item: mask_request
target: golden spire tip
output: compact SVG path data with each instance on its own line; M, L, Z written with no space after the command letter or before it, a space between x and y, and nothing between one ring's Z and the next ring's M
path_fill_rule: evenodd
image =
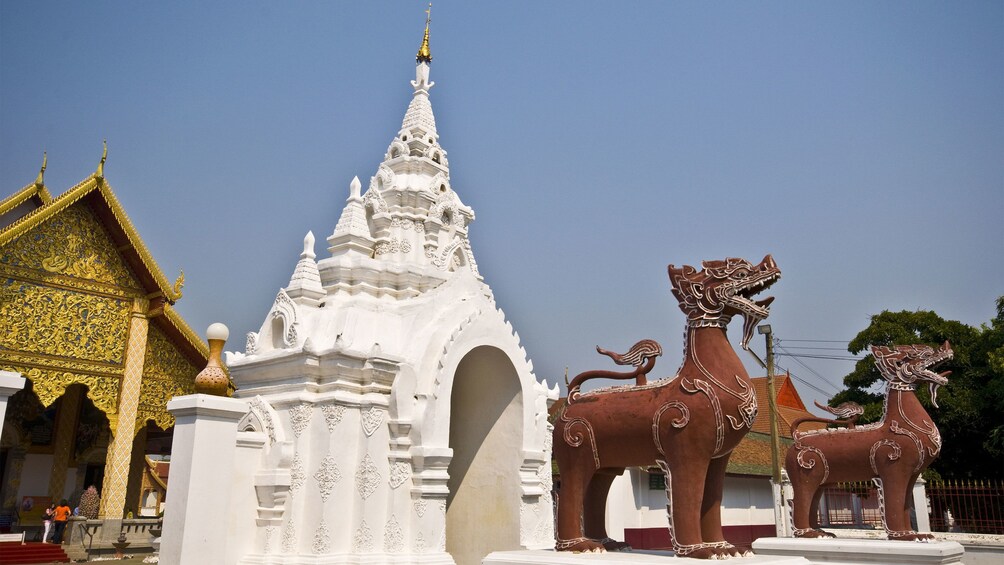
M432 58L429 46L429 28L431 20L431 11L432 3L430 2L426 11L427 17L423 40L416 56L416 62L420 63L424 62L431 65Z

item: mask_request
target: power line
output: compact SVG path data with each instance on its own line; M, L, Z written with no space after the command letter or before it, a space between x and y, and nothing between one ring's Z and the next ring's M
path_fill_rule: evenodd
M777 355L795 358L823 359L830 360L858 361L865 358L864 357L842 356L818 354L795 354L787 352Z
M783 340L779 339L776 341L781 342L781 341L790 342L802 342L825 343L849 343L849 340L823 340L801 339L785 339Z
M825 383L836 391L840 391L835 387L825 378L805 363L801 361L800 356L791 355L784 347L778 344L778 348L783 352L782 354L792 357L794 360L805 368L818 378L821 382ZM817 389L824 394L829 394L824 392L817 388Z
M784 370L790 377L811 388L823 395L828 399L832 398L833 394L822 389L809 382L795 374L790 371L790 369L778 365L778 368Z
M822 347L800 346L790 346L786 349L792 349L815 350L824 350L843 351L847 351L847 348L833 347Z

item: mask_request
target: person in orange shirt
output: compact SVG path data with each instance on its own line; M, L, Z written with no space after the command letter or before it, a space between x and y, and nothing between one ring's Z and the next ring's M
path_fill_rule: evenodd
M53 536L53 543L58 544L62 543L63 534L67 524L68 519L72 512L66 499L62 499L59 505L55 508L54 517L55 530Z

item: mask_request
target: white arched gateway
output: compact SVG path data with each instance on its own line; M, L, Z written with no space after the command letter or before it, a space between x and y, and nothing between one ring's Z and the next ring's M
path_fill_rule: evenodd
M328 241L330 257L317 261L310 232L289 284L280 290L259 332L248 334L245 353L229 354L228 363L238 389L234 397L247 401L248 414L239 422L229 515L226 563L443 563L474 564L495 550L552 547L550 440L547 406L558 394L536 380L525 352L478 271L468 239L468 226L475 216L451 187L445 149L441 148L429 99L429 63L426 38L419 56L413 97L401 127L364 193L357 177L350 183L348 200Z

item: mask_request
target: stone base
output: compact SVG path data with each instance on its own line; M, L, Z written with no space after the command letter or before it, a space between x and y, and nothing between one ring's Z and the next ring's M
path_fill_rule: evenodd
M672 551L638 550L631 552L584 553L558 552L552 550L523 550L490 553L482 562L483 565L655 565L668 563L682 565L689 563L693 565L710 563L708 560L685 558L676 558ZM756 555L755 557L733 558L727 561L738 565L807 565L811 562L798 556L780 556Z
M838 565L887 564L940 565L962 565L963 547L957 542L934 541L930 542L916 542L881 540L843 539L839 538L825 539L790 538L759 538L753 542L752 549L757 555L786 556L803 556L813 564L822 563Z

